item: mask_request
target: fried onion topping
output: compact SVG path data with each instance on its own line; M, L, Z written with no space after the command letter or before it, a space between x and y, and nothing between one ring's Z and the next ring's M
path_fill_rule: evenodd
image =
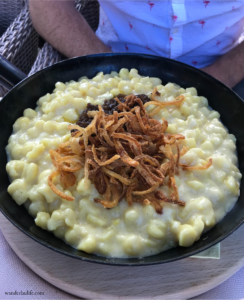
M180 163L180 159L189 149L181 144L185 137L180 134L166 134L168 123L164 118L161 122L150 117L167 105L180 105L184 100L184 96L180 96L173 101L163 103L155 98L161 94L154 88L151 101L144 104L136 95L128 95L123 103L119 99L115 98L118 103L118 111L114 111L113 115L107 115L100 105L98 110L88 115L94 120L85 128L75 125L68 125L72 131L70 141L60 144L58 149L49 151L52 162L56 170L48 177L48 183L53 192L62 198L72 202L74 198L57 189L53 182L56 177L60 178L60 182L65 189L74 186L76 182L76 177L74 173L84 168L84 180L85 186L91 181L101 196L93 200L107 208L113 208L124 198L131 205L138 202L144 205L152 205L158 214L162 214L164 202L184 206L185 202L180 199L174 175L179 175L180 170L184 171L203 170L209 168L213 162L211 158L206 165L198 166L189 166ZM159 187L168 186L170 196L166 196ZM146 107L152 104L156 106L151 113L147 114Z

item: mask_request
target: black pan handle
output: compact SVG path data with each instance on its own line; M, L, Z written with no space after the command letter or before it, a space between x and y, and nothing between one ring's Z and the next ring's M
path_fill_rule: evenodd
M7 90L8 90L12 89L15 85L27 77L26 74L25 74L9 62L2 56L0 54L0 85L4 86Z

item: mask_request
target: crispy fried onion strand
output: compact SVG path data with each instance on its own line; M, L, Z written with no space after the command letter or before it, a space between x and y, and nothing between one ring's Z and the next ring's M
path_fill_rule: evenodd
M132 194L135 195L142 195L147 194L152 192L158 188L159 184L159 182L156 183L156 184L149 189L144 191L133 191Z
M163 108L167 106L176 105L181 105L185 98L182 94L173 101L162 102L156 99L155 96L160 96L160 93L158 92L156 87L155 87L152 93L152 101L148 102L144 105L146 107L150 105L154 105L159 107L154 108L148 115L151 117L156 114Z
M92 146L92 150L94 158L94 159L97 163L98 164L101 166L104 166L109 164L120 158L120 155L115 155L111 158L105 161L102 161L98 158L94 144Z
M58 171L54 171L56 172L51 173L48 178L48 184L54 193L64 199L68 201L73 201L74 199L74 197L69 196L66 194L62 192L56 188L53 182L53 179L59 175L60 175L60 172Z
M53 191L62 198L71 201L75 199L57 189L52 180L60 174L60 181L64 188L72 187L76 182L76 177L74 173L84 167L84 183L87 188L89 180L94 184L101 197L93 200L107 208L114 208L124 197L130 206L136 202L146 205L152 205L158 214L162 214L163 208L163 203L169 203L184 206L185 202L179 199L178 190L174 176L179 174L181 168L187 171L208 169L212 163L212 158L205 166L188 166L180 163L180 159L189 149L181 144L185 137L180 134L165 134L169 123L164 119L160 122L150 117L145 108L151 104L156 105L153 114L168 105L179 105L184 101L184 96L180 96L173 101L163 102L156 99L160 94L155 87L152 94L152 101L145 104L135 95L125 96L125 103L116 98L118 103L117 110L111 115L107 115L99 105L99 111L88 114L94 119L86 128L82 128L77 125L69 125L68 129L72 129L71 137L68 142L60 144L58 149L49 151L52 162L56 170L48 178L48 184ZM159 188L165 185L168 197Z
M212 164L212 158L210 158L207 163L207 164L200 166L189 166L184 164L180 164L180 166L181 166L183 170L191 171L196 170L201 170L208 169Z

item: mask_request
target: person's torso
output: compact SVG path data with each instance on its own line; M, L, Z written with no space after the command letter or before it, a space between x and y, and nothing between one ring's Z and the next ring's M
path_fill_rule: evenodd
M210 64L219 56L229 51L239 43L243 31L244 21L244 1L214 0L139 0L135 1L129 0L125 1L115 0L99 0L101 7L100 21L97 33L98 37L115 52L132 52L152 54L172 58L195 66L200 68Z

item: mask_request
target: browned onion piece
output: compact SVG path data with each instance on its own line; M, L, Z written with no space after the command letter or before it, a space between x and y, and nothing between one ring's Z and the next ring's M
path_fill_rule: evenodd
M117 179L121 182L126 185L130 185L135 183L138 180L134 179L128 179L108 169L104 167L102 167L102 171L109 176L113 177Z
M94 184L97 190L101 195L105 193L107 188L107 184L105 178L106 175L103 172L99 171L96 175L94 179Z
M120 155L115 155L111 158L105 161L101 161L97 156L96 150L94 145L92 145L92 150L94 158L94 159L97 163L98 165L103 166L107 165L111 163L120 158Z
M61 174L60 173L59 171L58 171L53 172L50 176L49 174L48 180L48 184L49 186L55 194L68 201L73 201L74 199L74 197L69 196L57 189L53 183L53 178Z
M64 171L62 170L60 173L60 181L65 188L71 187L71 186L75 185L76 181L76 178L74 174L70 172Z
M147 194L152 192L159 186L159 182L156 183L156 184L149 189L144 191L133 191L132 194L135 195L142 195Z
M130 136L124 134L118 133L113 133L112 136L114 138L121 139L125 139L123 140L129 141L129 144L133 152L136 156L142 154L142 151L140 143L134 138Z
M207 163L207 164L200 166L187 166L189 165L180 164L180 166L181 166L183 170L191 171L196 170L204 170L209 168L212 164L212 158L210 158Z
M139 163L130 157L123 147L119 140L118 139L114 139L114 142L117 153L120 155L121 160L122 160L126 163L133 167L135 167L139 165Z

